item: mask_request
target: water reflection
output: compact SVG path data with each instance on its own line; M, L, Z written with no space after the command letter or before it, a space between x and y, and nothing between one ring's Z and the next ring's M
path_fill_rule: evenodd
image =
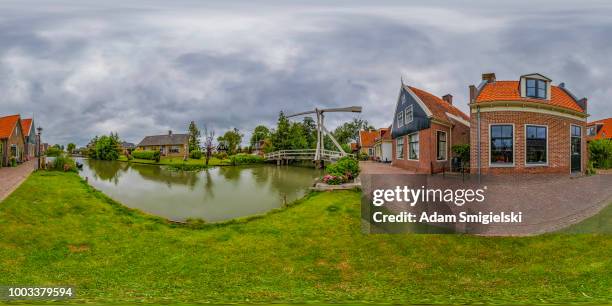
M218 167L198 172L173 171L161 166L102 161L86 160L81 175L88 177L91 184L125 205L174 220L184 220L188 218L201 218L209 222L213 222L262 213L281 206L286 201L291 201L303 196L307 188L321 172L310 168L266 165L231 167Z

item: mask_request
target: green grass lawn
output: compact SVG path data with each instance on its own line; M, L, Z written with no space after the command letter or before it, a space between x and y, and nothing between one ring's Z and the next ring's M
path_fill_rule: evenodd
M0 206L0 285L75 285L79 302L305 302L312 301L335 302L469 303L486 302L525 303L609 302L612 298L612 237L605 235L548 235L524 238L489 238L464 235L365 235L360 232L360 194L352 190L311 194L291 207L249 220L222 225L210 225L199 229L167 224L163 220L126 209L86 185L77 175L55 172L36 172Z

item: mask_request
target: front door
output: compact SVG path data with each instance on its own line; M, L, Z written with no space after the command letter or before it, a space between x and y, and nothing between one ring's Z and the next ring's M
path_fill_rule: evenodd
M581 127L572 125L571 128L571 167L571 172L580 172L581 170L581 131Z

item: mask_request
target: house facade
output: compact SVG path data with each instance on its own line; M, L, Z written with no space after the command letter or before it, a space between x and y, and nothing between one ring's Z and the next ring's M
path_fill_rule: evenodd
M581 172L585 170L587 161L585 136L586 132L587 98L577 99L562 83L557 86L552 85L552 80L538 73L520 76L518 80L498 81L493 73L483 74L480 86L470 86L470 95L471 127L470 131L471 155L471 172L480 174L529 173L560 173Z
M377 131L373 130L360 130L359 133L359 141L358 139L359 152L362 154L367 154L370 158L374 158L375 156L374 141L378 133Z
M185 157L189 156L188 134L173 134L171 130L165 135L161 135L147 136L136 146L138 150L146 150L159 151L162 156L181 157Z
M21 122L22 131L25 138L24 153L25 159L30 160L35 158L36 154L36 139L35 128L33 119L29 118L27 119L22 119Z
M587 124L587 131L586 133L587 141L602 139L608 139L612 140L612 118L605 119L594 121Z
M393 123L391 127L391 133L393 149L392 154L392 165L419 173L435 173L451 170L451 146L458 144L469 144L469 117L453 105L452 96L448 95L440 98L420 89L402 84L395 110Z
M391 162L393 158L392 152L393 148L393 140L391 136L391 127L387 128L382 128L377 130L377 134L374 142L375 160L382 162Z
M13 157L19 164L25 160L25 138L22 129L21 119L19 115L12 115L10 116L0 117L0 166L9 166Z

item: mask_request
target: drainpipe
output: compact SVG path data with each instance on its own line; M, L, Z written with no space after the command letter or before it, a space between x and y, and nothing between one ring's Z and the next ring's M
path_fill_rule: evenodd
M481 125L480 108L481 107L477 106L477 155L478 157L477 162L478 182L480 185L481 179Z

